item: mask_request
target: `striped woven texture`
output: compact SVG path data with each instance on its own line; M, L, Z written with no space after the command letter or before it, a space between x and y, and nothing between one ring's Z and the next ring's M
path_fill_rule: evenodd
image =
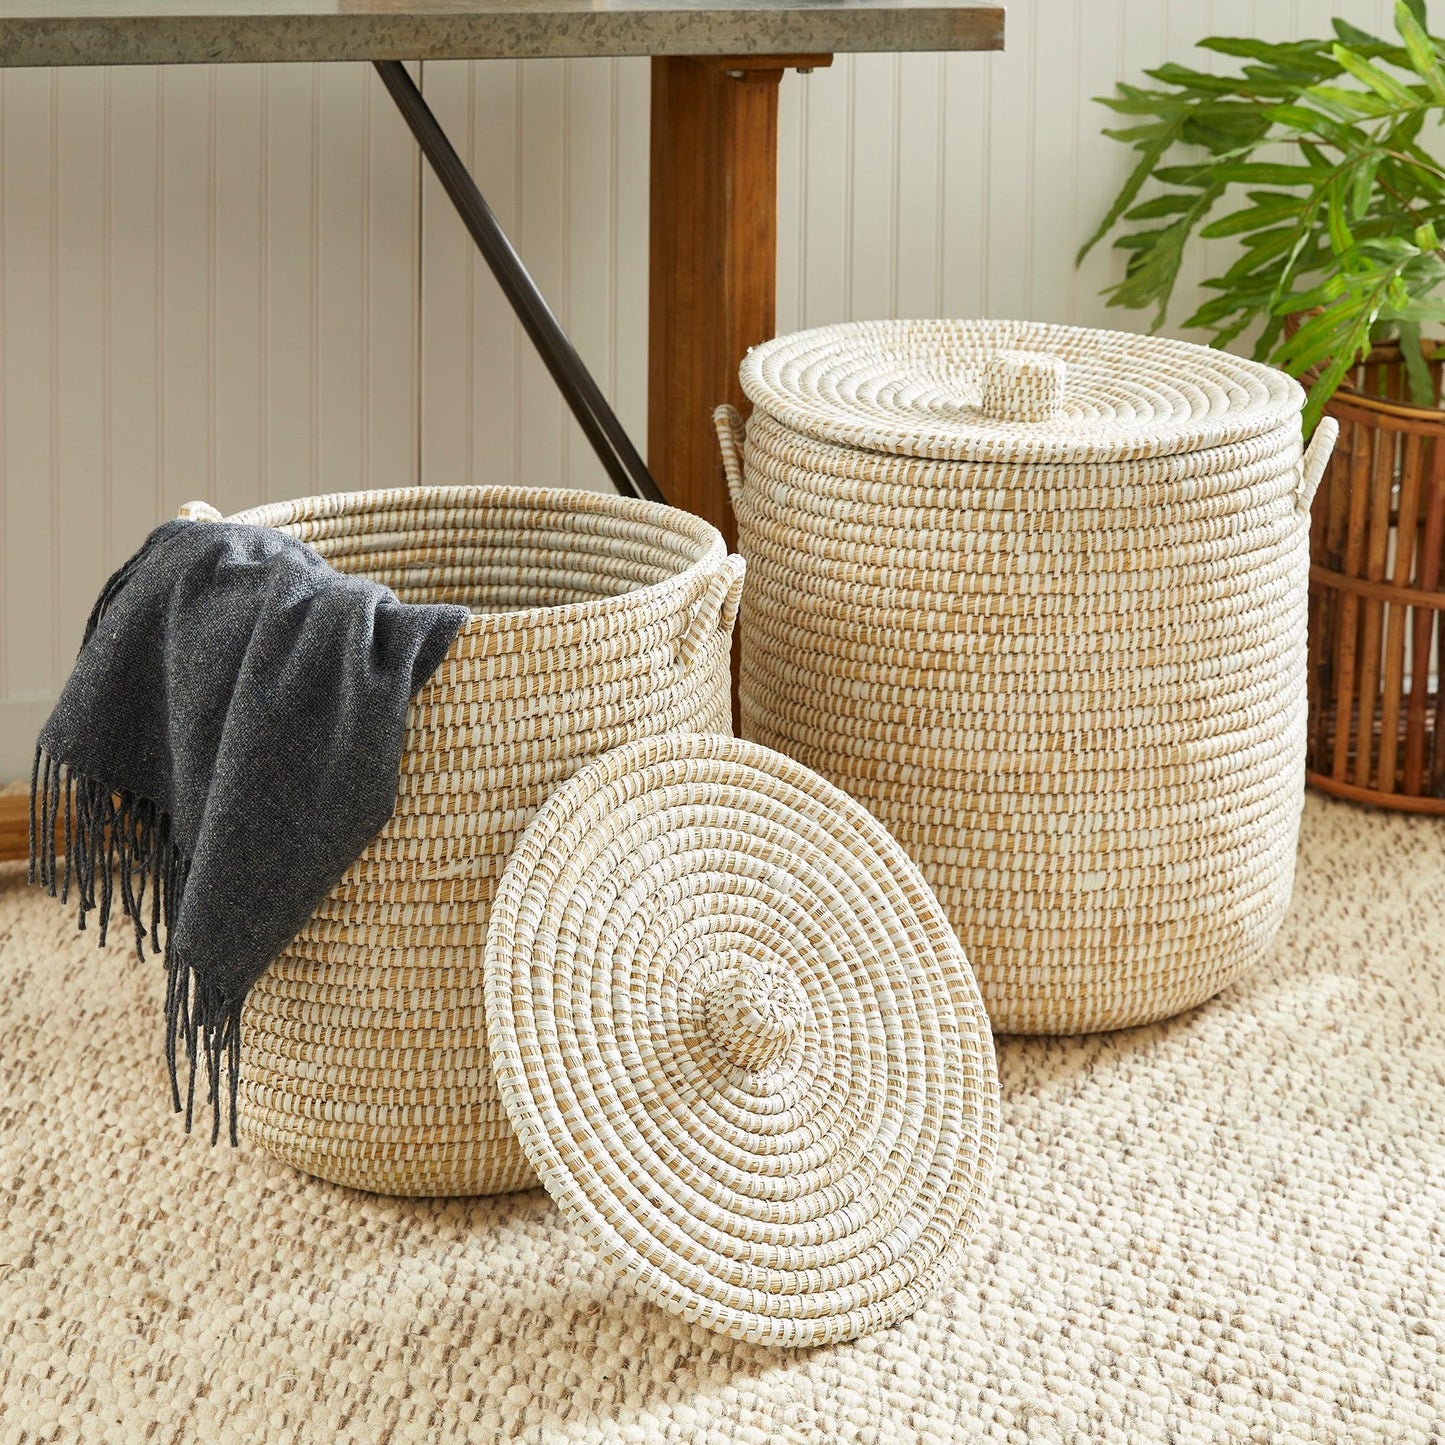
M730 731L729 658L742 571L713 527L674 508L587 492L517 488L423 488L321 496L242 512L232 520L281 528L311 545L341 571L371 575L409 601L463 602L475 611L410 711L395 814L288 948L251 990L243 1018L239 1132L308 1173L363 1189L409 1195L486 1194L536 1183L500 1103L486 1051L482 967L489 909L507 858L540 804L582 764L631 739L679 729Z
M868 806L923 868L967 948L995 1030L1073 1032L1137 1024L1197 1005L1258 960L1276 931L1290 894L1303 785L1308 502L1329 448L1325 427L1307 469L1302 466L1298 385L1271 369L1177 342L1024 323L859 323L781 338L749 353L741 377L756 408L745 432L724 408L718 422L750 578L742 609L741 732L812 767Z
M742 386L752 402L795 432L846 447L903 456L957 461L1088 464L1181 455L1260 438L1280 429L1297 429L1302 392L1281 372L1217 351L1170 339L1023 321L888 320L851 323L790 334L750 350L741 367Z
M1443 1445L1445 1427L1445 828L1438 820L1367 810L1312 793L1306 802L1296 898L1269 959L1194 1013L1127 1033L999 1040L1004 1127L984 1218L939 1293L894 1327L828 1348L779 1352L705 1331L639 1297L540 1190L475 1199L405 1200L341 1190L284 1165L245 1139L234 1152L175 1134L158 1040L165 970L140 964L122 931L102 950L12 865L0 864L0 1433L7 1445L286 1445L1268 1445Z
M516 849L492 912L486 959L486 1003L493 1064L506 1110L548 1190L590 1243L644 1296L691 1321L751 1343L798 1347L852 1339L908 1316L947 1280L981 1216L998 1137L998 1083L989 1028L967 960L923 878L878 823L841 792L782 755L728 737L670 734L621 747L579 773L547 803Z

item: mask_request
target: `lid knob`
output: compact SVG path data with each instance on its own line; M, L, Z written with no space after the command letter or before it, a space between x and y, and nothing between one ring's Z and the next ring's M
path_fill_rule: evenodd
M999 421L1032 423L1055 420L1062 414L1066 363L1049 353L1006 350L995 353L985 365L981 409L988 418Z
M803 1026L805 1004L796 983L785 975L767 971L745 960L738 968L715 971L708 982L704 1018L709 1040L737 1067L758 1073L783 1060Z

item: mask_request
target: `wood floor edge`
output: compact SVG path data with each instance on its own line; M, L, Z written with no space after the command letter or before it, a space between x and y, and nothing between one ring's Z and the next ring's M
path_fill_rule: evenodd
M27 792L0 794L0 862L27 859L29 848L29 797Z

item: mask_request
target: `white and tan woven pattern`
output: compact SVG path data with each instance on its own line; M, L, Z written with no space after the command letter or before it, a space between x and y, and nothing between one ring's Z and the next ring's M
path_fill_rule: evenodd
M1064 415L1064 385L1068 370L1067 362L1046 353L1006 350L994 354L985 365L979 405L982 415L990 420L1035 423L1056 421Z
M412 1195L479 1194L527 1186L535 1181L502 1109L488 1064L482 1001L482 964L489 907L508 855L542 801L583 763L630 739L677 729L730 731L729 644L743 573L714 528L674 508L585 492L518 488L424 488L332 495L259 508L232 519L282 529L306 541L342 571L366 574L392 587L404 600L463 602L475 611L410 711L395 815L249 995L243 1019L239 1132L309 1173L364 1189Z
M285 1166L246 1140L233 1152L175 1132L158 1043L164 969L139 965L122 931L102 950L12 865L0 865L0 1439L7 1445L714 1445L1442 1445L1445 1417L1445 824L1308 797L1295 900L1270 957L1235 986L1190 1015L1122 1034L999 1040L1004 1127L985 1216L941 1292L892 1329L819 1350L777 1351L711 1334L637 1297L540 1190L478 1199L400 1200L339 1189Z
M878 823L841 792L777 753L726 737L672 735L627 745L581 771L547 803L517 847L493 906L486 961L487 1033L503 1104L544 1184L591 1244L646 1297L693 1322L753 1343L794 1346L849 1340L912 1314L947 1278L979 1220L997 1143L998 1087L989 1028L967 960L923 878Z
M787 335L752 349L741 364L742 387L754 404L798 433L848 447L915 458L981 462L1094 463L1167 456L1248 441L1285 428L1297 436L1302 393L1297 383L1278 371L1214 350L1181 341L1027 321L879 320L824 327ZM1034 357L1033 374L1023 377L1026 393L1040 385L1040 357L1052 358L1047 372L1067 376L1061 390L1046 382L1043 407L1002 403L1005 388L988 386L988 371L1009 355Z
M749 578L742 614L741 732L798 759L864 802L923 868L967 949L995 1030L1073 1032L1143 1023L1200 1003L1261 957L1289 901L1303 784L1309 499L1332 438L1323 425L1307 473L1301 462L1298 385L1268 368L1181 343L1020 323L865 323L783 338L751 352L742 373L756 407L744 437L726 408L718 418ZM1004 413L1010 376L1023 387L1018 409L1037 423L982 414L978 398ZM1009 462L948 459L1009 455Z

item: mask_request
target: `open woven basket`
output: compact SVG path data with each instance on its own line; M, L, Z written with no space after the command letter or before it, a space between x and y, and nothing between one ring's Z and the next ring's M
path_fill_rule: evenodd
M309 544L339 570L372 576L407 601L463 602L475 611L410 709L395 814L284 953L251 989L243 1017L239 1132L306 1172L362 1189L408 1195L484 1194L529 1186L537 1182L502 1108L487 1057L481 972L490 906L505 863L536 809L583 764L628 741L673 730L730 732L729 660L743 571L710 524L673 508L584 491L467 486L344 493L255 508L230 520L281 529ZM205 504L191 504L182 515L220 517Z
M241 1024L240 1132L284 1159L325 1178L391 1194L491 1193L541 1182L594 1248L640 1295L692 1321L751 1342L792 1347L849 1339L908 1315L946 1281L981 1215L996 1146L999 1094L989 1025L967 958L919 872L881 825L844 794L786 757L727 735L730 639L744 572L712 526L671 508L578 492L469 489L341 495L255 510L236 519L290 530L344 570L367 572L410 600L462 601L479 608L411 707L396 814L249 994Z

